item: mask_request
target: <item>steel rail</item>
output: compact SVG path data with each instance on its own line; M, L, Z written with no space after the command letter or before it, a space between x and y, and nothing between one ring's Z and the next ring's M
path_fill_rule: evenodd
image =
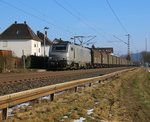
M24 73L19 74L21 73L17 74L6 74L8 75L4 74L0 74L0 84L5 84L5 86L8 82L8 84L10 83L21 82L28 81L26 80L31 81L33 79L40 79L48 77L63 77L71 75L71 76L74 75L80 75L82 72L82 74L94 72L93 71L95 72L98 71L103 71L101 70L105 71L107 69L96 69L95 71L92 69L90 70L79 70L79 72L70 71L56 72L57 73L53 72L48 72L36 73L38 72L34 73L36 72L32 73L34 72L28 73L26 73L22 74ZM112 68L109 69L112 70ZM108 68L107 70L109 70Z
M91 85L91 83L93 83L97 81L102 81L106 80L110 78L112 78L117 75L117 76L124 72L131 71L129 70L133 70L136 68L130 68L132 69L127 69L123 70L108 74L101 76L100 76L89 78L77 80L72 81L64 83L57 84L43 87L38 88L25 91L20 92L7 95L1 96L0 97L0 110L2 110L2 118L5 119L7 118L7 109L10 107L26 102L37 99L44 96L51 95L54 97L54 94L58 92L64 91L70 89L75 88L75 89L80 86L87 84Z

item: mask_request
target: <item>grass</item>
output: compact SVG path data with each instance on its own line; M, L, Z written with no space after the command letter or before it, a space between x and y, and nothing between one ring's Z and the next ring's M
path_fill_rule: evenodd
M142 75L138 75L135 79L133 83L134 87L133 85L135 95L136 95L142 105L146 107L144 108L150 109L150 90L149 92L150 86L150 73L146 72L142 73L140 74Z

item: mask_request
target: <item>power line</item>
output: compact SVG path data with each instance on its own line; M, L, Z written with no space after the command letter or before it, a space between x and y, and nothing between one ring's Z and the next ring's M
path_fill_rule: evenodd
M89 19L86 17L78 11L78 9L73 6L68 2L65 0L62 1L64 2L76 12L80 18L81 18L88 23L90 22L86 21ZM104 35L107 34L110 36L112 36L112 35L106 32L105 32L101 27L100 30ZM91 25L95 28L97 28L97 26L93 24ZM97 29L96 29L97 31L99 30ZM102 34L101 33L101 35L102 35Z
M81 18L75 15L75 14L65 7L60 3L56 0L53 0L56 4L62 8L72 16L80 21L82 21L79 19Z
M22 12L23 13L35 18L40 20L44 22L45 23L49 24L55 27L61 29L59 30L64 30L66 32L70 34L74 34L74 33L68 30L67 30L62 27L52 23L52 22L47 21L47 20L40 17L31 13L26 11L11 4L5 1L1 0L0 2L9 6L17 10Z
M72 16L77 19L77 20L81 22L85 25L89 27L89 28L95 32L100 35L102 35L102 37L106 39L107 41L108 39L101 33L92 25L91 25L88 23L83 19L82 20L83 16L79 16L75 14L71 11L65 7L59 2L57 0L53 0L56 4L62 8ZM74 8L72 9L76 10L79 15L79 12ZM69 6L71 5L69 4L65 1Z
M101 35L102 35L102 34L98 32L95 28L82 19L84 17L82 16L83 17L79 16L76 15L68 9L66 8L56 0L54 0L56 4L60 6L61 7L71 15L78 20L87 26L92 30ZM76 9L72 7L75 11L77 11L78 14L80 14ZM69 3L65 1L69 6L71 5Z
M44 18L48 16L46 15L44 13L43 14L41 10L40 12L40 10L35 8L32 6L27 4L21 0L19 0L19 2L17 3L24 5L30 9L36 12L44 17Z
M64 2L70 7L74 10L75 10L78 15L81 15L79 11L68 2L65 0L62 1Z
M106 0L107 3L113 14L120 25L125 32L126 33L128 33L125 27L122 23L117 15L112 7L109 2L109 0Z
M121 42L122 42L127 45L128 50L127 51L128 55L127 53L127 59L130 60L131 60L130 49L130 34L126 34L128 35L124 35L128 37L128 42L126 42L114 35L113 37L114 37L120 41Z

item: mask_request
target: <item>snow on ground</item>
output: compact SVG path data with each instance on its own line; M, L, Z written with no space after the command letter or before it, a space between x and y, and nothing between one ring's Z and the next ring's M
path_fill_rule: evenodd
M85 118L81 117L80 118L80 119L72 121L75 122L84 122Z
M17 109L26 107L30 105L30 102L25 102L27 103L24 103L17 105L14 107L8 109L8 116L13 116L14 114L13 113L14 109Z
M45 96L40 99L44 100L49 100L50 99L50 95L46 96Z
M92 114L94 109L89 109L91 110L87 110L87 115L91 115Z
M84 120L87 120L85 118L81 117L80 118L80 119L72 121L75 122L84 122ZM91 110L87 110L87 115L91 115L92 114L94 109L89 109Z

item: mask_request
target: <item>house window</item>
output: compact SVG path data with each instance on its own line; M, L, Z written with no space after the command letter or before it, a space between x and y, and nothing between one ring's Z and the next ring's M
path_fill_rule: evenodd
M21 30L17 30L16 33L17 35L21 34Z
M8 41L4 40L6 41L3 41L3 47L7 47L8 45Z
M36 47L36 44L34 44L34 47Z
M39 49L39 54L40 52L40 47Z
M34 51L34 56L36 56L36 53Z

